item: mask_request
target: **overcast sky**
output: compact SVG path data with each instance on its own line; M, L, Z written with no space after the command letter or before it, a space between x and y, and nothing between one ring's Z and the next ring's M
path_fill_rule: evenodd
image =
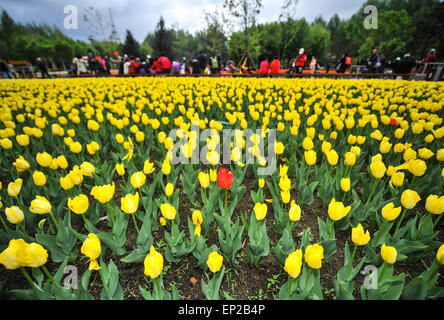
M173 26L187 30L192 33L205 28L204 11L211 12L217 9L221 11L224 0L98 0L94 1L90 0L0 0L0 7L6 10L14 20L23 23L45 23L58 26L69 36L75 39L86 40L91 33L87 25L82 18L85 9L92 6L100 11L105 21L110 24L110 18L109 9L111 9L116 29L121 39L125 37L126 29L130 30L139 42L143 41L148 32L153 32L161 14L164 18L167 26ZM366 0L299 0L297 6L290 11L296 19L303 17L309 21L320 15L326 20L336 13L342 18L348 18L359 9ZM278 20L284 0L262 0L263 7L260 14L257 18L258 22L269 22ZM64 21L68 14L64 14L64 8L69 5L74 5L78 12L78 30L65 30ZM96 37L99 41L101 37Z

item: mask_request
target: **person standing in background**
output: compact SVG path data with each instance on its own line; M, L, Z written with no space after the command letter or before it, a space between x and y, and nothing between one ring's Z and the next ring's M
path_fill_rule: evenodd
M261 62L260 67L259 73L264 75L268 74L269 70L269 64L268 59L266 56L265 59Z
M49 75L48 70L46 64L40 57L37 57L37 67L40 71L41 73L41 77L44 78L45 78L45 74L48 78L53 78Z
M280 70L280 60L279 62L278 57L275 57L273 61L270 64L270 74L274 74L275 75L279 74Z
M303 48L302 47L299 51L299 53L296 64L296 73L302 73L307 59L307 55L305 53L305 49Z

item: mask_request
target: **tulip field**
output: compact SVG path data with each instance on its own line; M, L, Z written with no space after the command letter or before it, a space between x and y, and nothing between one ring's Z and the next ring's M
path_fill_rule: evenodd
M396 80L158 77L9 80L0 81L0 297L4 300L22 299L117 300L219 300L361 300L444 299L444 277L440 272L444 263L444 191L444 83Z

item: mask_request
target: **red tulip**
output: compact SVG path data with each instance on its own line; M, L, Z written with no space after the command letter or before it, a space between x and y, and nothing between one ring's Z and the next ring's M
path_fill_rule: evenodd
M220 167L218 173L217 178L217 182L220 188L227 189L231 188L231 187L233 183L233 173L228 170L224 168Z
M391 126L396 126L397 124L397 120L393 118L391 118L390 123Z

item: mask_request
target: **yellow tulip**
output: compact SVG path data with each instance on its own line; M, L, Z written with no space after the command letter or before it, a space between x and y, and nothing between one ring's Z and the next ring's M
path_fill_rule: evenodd
M296 278L300 275L302 267L302 249L298 249L293 252L289 254L285 261L284 270L288 273L290 277L295 278Z
M305 137L303 141L303 147L305 150L309 150L313 149L314 145L312 139L309 137Z
M401 203L405 209L410 209L414 208L417 202L421 200L421 199L417 192L408 189L404 191L401 196Z
M162 215L167 219L170 220L174 220L177 212L175 207L168 203L161 204L161 207L160 207Z
M116 141L120 144L122 144L124 141L124 136L121 134L119 133L115 135Z
M396 186L397 187L399 187L403 185L405 174L402 172L395 172L391 177L390 183Z
M211 272L216 273L221 269L223 262L223 256L221 256L218 252L214 251L210 253L207 260L207 265L209 268Z
M313 150L307 150L309 151L304 151L304 154L305 162L310 166L314 165L316 163L317 157L316 152Z
M146 175L141 171L139 171L131 175L130 182L133 188L137 189L141 187L145 184L146 180Z
M44 173L40 171L34 171L32 178L33 177L34 184L37 186L43 186L45 185L47 181L46 177Z
M145 135L142 131L138 131L135 136L135 138L137 142L141 142L144 141Z
M351 151L357 158L360 155L361 151L360 147L356 146L352 146L350 149L350 153Z
M123 163L116 163L115 168L116 172L121 176L123 176L125 173L125 169Z
M24 147L28 145L29 145L29 138L28 136L24 134L21 134L16 136L16 141L17 141L19 145Z
M174 188L173 184L169 182L166 186L165 188L165 192L168 197L169 197L173 194L174 190Z
M129 214L133 214L137 211L139 203L139 193L137 192L136 191L135 195L131 194L128 194L121 198L121 210L126 213Z
M87 176L93 176L91 175L95 172L95 168L91 163L87 162L83 162L80 167L80 168L82 175Z
M102 203L106 203L110 201L114 197L114 193L116 190L116 185L114 183L101 186L94 186L91 191L90 194L91 195L97 200Z
M328 210L328 214L331 220L336 221L337 221L343 218L350 212L352 206L347 206L346 208L342 202L337 202L333 197L330 203L329 202Z
M301 218L301 209L299 205L293 200L292 200L290 205L289 216L289 217L291 221L299 221Z
M426 210L432 214L439 215L443 213L444 211L444 196L439 197L436 195L429 195L426 200L426 202L425 206Z
M30 211L37 214L45 214L50 212L52 208L51 204L50 203L45 197L37 195L35 199L31 201Z
M63 177L58 178L61 186L64 190L68 190L74 187L74 184L71 179L69 175L67 175Z
M280 177L279 182L279 186L282 191L285 192L289 191L291 187L291 181L288 177L287 175L284 175Z
M347 152L345 155L344 164L347 166L354 166L356 162L356 157L355 153L351 152Z
M89 205L89 201L87 196L83 194L79 194L81 195L76 196L73 198L68 198L68 203L67 203L70 210L79 215L84 214L88 209Z
M342 191L347 192L350 190L350 178L342 178L340 182L340 184Z
M397 251L395 247L391 246L386 246L384 243L381 248L381 256L386 263L390 264L394 264L396 261L397 255Z
M9 139L7 138L3 138L0 140L0 144L4 149L8 150L12 148L13 146L13 142Z
M392 221L396 219L400 214L402 209L401 206L397 207L395 207L393 202L391 202L387 204L382 208L382 216L388 221Z
M150 160L145 160L144 164L143 173L146 175L148 175L152 173L153 171L154 173L154 163L149 161Z
M28 267L37 268L43 265L47 262L48 254L47 250L41 245L37 243L32 243L27 246L25 250L26 262L26 266Z
M74 142L69 145L70 151L76 154L80 153L82 150L83 146L78 142Z
M150 250L145 259L144 260L144 276L148 276L152 279L156 278L162 273L164 260L162 254L156 251L154 247L155 246L151 246Z
M68 163L66 157L63 155L61 155L56 158L56 161L58 165L61 169L66 169L68 167Z
M359 223L357 227L353 228L352 229L352 240L356 245L361 246L366 245L370 240L370 234L368 230L364 232L364 230L361 224Z
M263 178L259 178L258 180L258 184L259 188L262 188L260 189L264 188L265 184L265 180Z
M334 149L331 149L327 154L327 159L330 165L333 166L337 165L339 157L337 153Z
M86 145L87 150L90 155L94 155L99 149L100 151L100 147L98 143L94 141L92 141L92 142Z
M84 241L81 248L81 253L89 258L90 260L89 270L98 270L101 268L98 263L97 260L101 253L101 244L100 240L95 234L91 233L90 233L86 239Z
M11 270L17 269L23 267L27 265L26 248L30 245L22 239L12 239L9 243L8 247L0 253L0 264L3 264L6 269Z
M316 243L312 245L308 245L305 250L304 258L307 263L311 268L316 269L320 269L322 266L322 261L324 258L324 254L323 256L324 250L322 246L321 246L317 243Z
M266 204L264 203L256 203L253 209L255 216L258 221L260 221L264 219L267 213L268 208Z
M8 221L12 224L17 224L21 223L24 219L24 215L22 210L17 206L11 206L13 207L5 208L5 213Z
M409 167L408 168L410 172L411 173L415 176L419 177L423 175L424 175L425 171L426 171L427 167L426 163L422 160L417 159L415 160L411 159L408 163Z
M418 149L418 153L421 158L425 160L427 160L431 158L434 154L432 151L426 148L420 148L422 149Z
M13 164L16 168L19 173L24 171L30 168L30 164L22 157L24 156L19 156Z
M161 169L162 173L165 175L169 175L171 171L171 165L169 161L169 159L167 156L163 162Z
M83 177L82 172L78 166L75 166L68 174L69 178L70 178L74 185L80 185L83 181Z
M210 169L210 181L212 182L216 182L217 180L217 170L215 169Z
M43 167L49 167L51 164L53 159L52 159L51 155L46 152L42 152L44 153L37 153L36 155L36 159L39 165Z
M201 187L205 189L209 187L210 180L210 176L207 173L203 172L199 172L198 179L201 186Z
M377 179L381 179L384 175L386 171L386 167L384 163L381 161L375 161L370 164L370 169L373 176L374 177Z
M279 155L283 153L285 148L283 143L281 142L277 142L275 145L275 151L276 155Z
M366 137L364 136L358 136L357 139L357 143L360 145L364 144L366 140Z
M444 265L444 244L442 244L439 248L437 252L436 257L437 261L442 265Z
M383 140L380 144L379 150L382 154L386 154L391 151L392 144L387 141L385 141Z
M281 198L283 203L286 204L290 202L290 200L291 196L289 191L281 191Z

